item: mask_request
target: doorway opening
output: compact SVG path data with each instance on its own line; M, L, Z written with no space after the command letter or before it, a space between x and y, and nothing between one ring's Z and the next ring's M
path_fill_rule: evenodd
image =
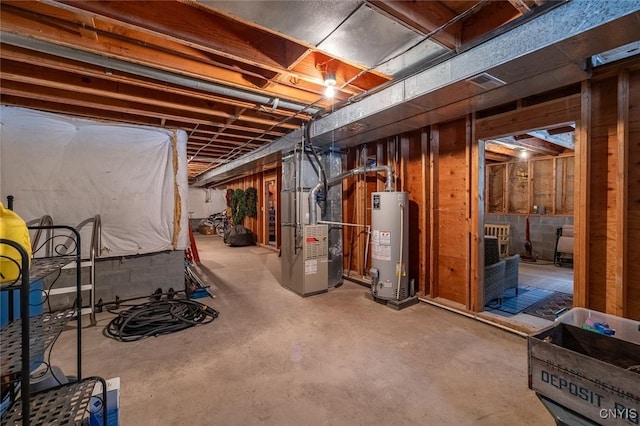
M484 312L499 316L510 322L519 322L535 327L544 326L572 307L574 287L573 270L573 231L574 217L575 123L570 123L524 133L484 139L484 192L485 196L484 215L485 247Z
M276 215L276 207L277 203L276 194L276 179L265 180L265 194L264 198L265 202L264 209L267 213L266 230L265 235L267 236L266 243L270 245L276 245L277 238Z

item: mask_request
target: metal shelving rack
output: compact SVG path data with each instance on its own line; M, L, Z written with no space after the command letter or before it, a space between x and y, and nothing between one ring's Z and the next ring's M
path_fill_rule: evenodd
M2 285L1 291L8 291L8 315L10 323L0 331L1 369L4 375L20 378L15 381L11 396L12 402L0 419L1 425L46 425L50 424L67 425L80 425L87 416L87 409L96 384L101 382L102 390L102 405L103 425L107 422L106 385L104 379L97 377L82 378L82 349L81 278L80 236L76 229L68 226L35 226L28 229L47 230L53 233L64 230L72 232L66 238L74 244L71 256L66 253L45 258L34 258L29 267L29 256L21 246L12 240L0 239L0 243L10 246L20 254L20 276L15 282L8 285ZM65 325L75 319L77 329L77 376L72 382L37 392L31 393L30 374L38 353L44 353L53 344ZM73 262L76 264L76 300L72 309L32 316L29 316L29 292L31 284ZM20 288L20 319L14 320L13 303L13 293ZM69 245L63 245L65 252Z

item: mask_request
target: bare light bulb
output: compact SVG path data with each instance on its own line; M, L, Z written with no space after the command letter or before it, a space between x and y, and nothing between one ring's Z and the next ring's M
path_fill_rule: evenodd
M329 98L333 98L335 94L335 87L332 85L326 87L324 92L326 97Z

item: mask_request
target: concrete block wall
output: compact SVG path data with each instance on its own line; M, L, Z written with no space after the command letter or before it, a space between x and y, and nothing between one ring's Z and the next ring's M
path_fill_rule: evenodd
M553 261L555 251L556 237L556 229L564 225L573 225L573 216L549 215L529 215L530 238L532 245L532 254L542 260ZM485 219L484 223L491 224L510 224L509 254L522 254L525 252L526 222L527 215L511 215L485 214Z
M144 296L152 293L160 287L165 293L172 287L175 291L184 290L184 250L175 250L142 255L100 259L96 263L96 301L101 298L106 302L113 301L117 295L122 299ZM61 273L59 278L53 284L56 275L55 273L45 279L45 289L52 285L56 288L76 285L75 269L65 269ZM52 309L56 309L71 306L76 294L53 295L50 302ZM89 268L82 268L82 284L89 283ZM83 305L88 304L88 294L83 294ZM143 298L138 303L144 303Z

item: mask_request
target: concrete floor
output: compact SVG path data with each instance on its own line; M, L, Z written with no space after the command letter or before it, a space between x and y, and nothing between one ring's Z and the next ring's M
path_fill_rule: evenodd
M213 284L217 299L198 299L220 311L220 317L210 324L169 335L133 343L121 343L102 336L102 329L113 316L100 313L98 326L84 328L83 376L121 377L121 425L533 425L554 425L554 421L527 385L527 346L524 338L422 302L399 312L368 300L366 288L349 282L331 292L303 299L279 285L279 259L277 253L264 247L229 248L223 245L220 236L196 236L204 273ZM73 331L65 332L54 348L52 359L67 374L73 373Z

